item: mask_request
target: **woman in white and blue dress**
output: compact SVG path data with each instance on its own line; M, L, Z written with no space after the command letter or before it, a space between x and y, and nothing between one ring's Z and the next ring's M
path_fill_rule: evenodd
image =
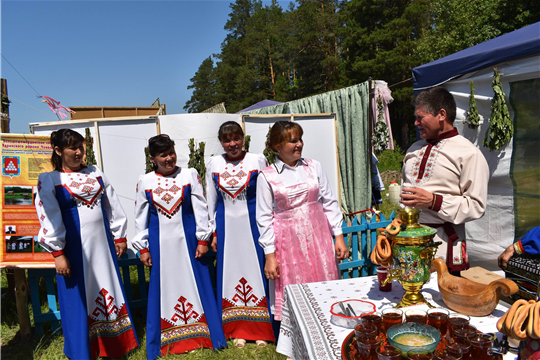
M212 243L213 250L217 252L217 304L221 317L226 338L232 338L237 347L243 347L247 340L256 341L257 346L266 346L266 341L275 341L270 313L266 278L262 275L264 267L264 251L258 243L259 232L255 218L257 179L260 171L268 165L263 154L254 154L243 151L244 134L240 125L233 121L222 123L217 134L225 153L211 158L207 165L206 185L210 224L214 232Z
M227 347L216 306L215 298L205 257L211 232L209 228L207 206L200 178L195 170L176 166L177 159L173 141L166 134L154 136L149 141L149 153L155 171L142 176L137 183L135 213L135 226L137 234L132 241L133 247L140 252L140 258L144 265L151 266L148 301L147 326L147 359L152 360L164 355L182 353L200 348L218 349Z
M50 138L53 151L51 161L55 170L39 176L37 194L35 204L41 227L38 237L40 245L54 256L57 278L58 295L64 340L64 354L71 359L94 359L99 356L119 358L139 345L126 299L116 258L123 255L127 249L126 237L127 219L113 188L98 167L82 165L84 154L84 138L78 133L69 129L60 129L52 133Z

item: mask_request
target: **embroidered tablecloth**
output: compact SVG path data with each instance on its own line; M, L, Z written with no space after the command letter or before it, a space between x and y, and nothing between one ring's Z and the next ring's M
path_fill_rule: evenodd
M395 305L401 298L404 293L402 286L394 280L391 292L379 292L378 283L375 276L305 284L288 285L285 289L285 300L277 351L296 360L301 359L319 360L342 359L341 348L343 342L352 329L337 326L331 323L330 306L336 302L351 299L357 299L371 302L375 305L378 311ZM508 304L500 302L492 314L485 317L471 317L471 324L477 327L479 331L497 333L496 322L509 308ZM425 284L421 294L432 304L438 307L446 307L438 291L436 273L433 273L429 282ZM508 353L503 360L514 360L516 356ZM427 305L419 305L416 307L427 309Z

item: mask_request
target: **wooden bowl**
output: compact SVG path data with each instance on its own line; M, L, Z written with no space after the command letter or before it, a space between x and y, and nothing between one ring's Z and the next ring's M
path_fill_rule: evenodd
M499 301L501 293L508 297L518 291L518 285L509 279L500 279L492 282L488 285L482 284L463 278L454 276L449 273L446 264L443 259L438 259L432 260L432 267L435 268L438 274L438 283L439 291L444 302L448 308L457 312L477 317L489 315L495 308Z

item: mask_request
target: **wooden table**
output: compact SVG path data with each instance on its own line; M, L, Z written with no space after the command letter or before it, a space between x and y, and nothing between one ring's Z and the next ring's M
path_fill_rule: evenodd
M277 347L278 352L294 359L342 360L341 347L343 342L347 335L351 333L352 329L336 326L331 321L330 306L336 302L351 299L357 299L371 302L376 305L377 311L393 306L399 301L404 293L402 286L394 280L391 292L379 292L378 283L375 276L333 281L306 284L288 285L285 290L285 301L282 318L280 334ZM497 331L496 323L501 316L509 309L510 305L500 302L492 314L485 317L471 317L470 323L483 332L491 332L503 336ZM425 284L422 292L427 300L436 307L446 307L439 294L436 273L433 273L429 282ZM512 354L506 354L503 360L513 360L517 357ZM427 309L427 305L419 305L415 307Z

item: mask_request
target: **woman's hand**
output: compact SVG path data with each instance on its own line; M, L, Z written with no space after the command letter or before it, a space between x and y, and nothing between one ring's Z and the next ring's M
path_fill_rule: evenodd
M338 235L335 235L336 240L335 243L335 251L336 255L339 260L343 260L349 257L349 251L347 246L344 241L344 238L342 234Z
M55 260L55 265L57 274L60 275L70 277L71 275L71 270L70 263L66 256L65 255L61 255L54 258Z
M279 278L280 277L279 270L279 265L274 253L273 253L265 255L266 262L264 270L265 275L267 279L274 280Z
M115 243L115 247L117 256L119 258L126 252L127 248L127 242L124 242L120 243Z
M217 253L217 236L214 235L212 239L211 246L212 250Z
M208 245L198 245L196 251L195 258L200 258L204 256L208 251Z
M148 267L151 267L152 265L152 261L151 257L150 252L147 252L140 254L140 259L143 264Z

